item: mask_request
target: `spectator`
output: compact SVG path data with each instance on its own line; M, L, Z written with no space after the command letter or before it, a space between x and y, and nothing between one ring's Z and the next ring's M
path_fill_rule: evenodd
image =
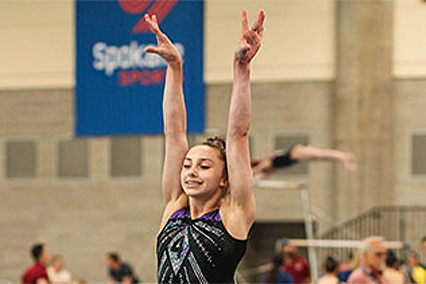
M267 274L262 282L265 283L287 283L289 284L294 283L293 278L290 274L282 270L282 266L284 261L284 257L283 253L279 253L272 258L271 263L272 264L272 268Z
M385 265L386 250L383 244L383 237L371 237L364 240L359 248L359 252L361 256L361 266L353 271L350 276L348 280L348 284L368 284L373 283L382 284L386 283L382 275Z
M398 269L399 264L395 255L393 251L389 251L387 252L386 261L386 268L384 269L383 276L385 280L386 283L399 284L403 284L404 282L404 274Z
M340 271L338 274L339 282L343 283L347 283L350 275L359 265L360 260L359 259L359 254L356 250L354 254L351 250L348 256L348 258L340 267Z
M68 284L72 283L72 278L70 272L67 271L64 267L64 261L62 256L56 256L52 257L51 265L47 270L50 282L53 284Z
M329 256L326 260L324 264L324 268L325 272L323 276L319 279L318 284L338 284L339 280L337 276L339 267L338 263L333 257Z
M417 284L426 284L426 270L422 267L419 264L419 259L418 255L415 251L411 251L409 255L409 256L410 278Z
M49 284L49 278L46 270L46 266L49 260L48 254L44 244L38 243L33 246L31 250L31 255L34 261L34 264L28 268L26 270L22 276L21 280L23 284Z
M109 271L109 277L110 283L114 283L133 284L139 283L138 277L134 274L133 270L129 264L122 262L118 254L114 252L107 253L107 264Z
M310 274L309 265L306 259L300 256L298 248L294 246L289 243L283 245L284 261L283 270L289 273L293 278L295 284L310 283Z

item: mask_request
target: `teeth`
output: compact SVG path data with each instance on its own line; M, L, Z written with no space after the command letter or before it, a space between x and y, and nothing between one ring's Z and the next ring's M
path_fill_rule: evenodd
M187 184L190 185L194 185L201 184L201 182L195 181L187 181Z

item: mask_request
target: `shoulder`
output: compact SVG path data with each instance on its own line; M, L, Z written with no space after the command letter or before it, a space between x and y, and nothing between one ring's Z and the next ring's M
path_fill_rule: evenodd
M348 283L364 283L358 281L361 280L365 278L365 274L361 268L357 268L351 273L348 279Z
M175 202L171 202L167 204L163 212L162 220L161 221L160 232L161 232L167 223L173 216L176 212L183 209L188 207L188 199L186 195L182 194Z
M121 271L131 271L132 269L130 265L128 263L124 262L123 262L120 268Z
M299 257L299 259L298 259L302 264L307 266L308 264L308 263L307 259L303 258L304 257Z
M42 276L40 277L47 276L47 269L42 265L38 263L32 267L32 271L34 271L34 273L38 276Z

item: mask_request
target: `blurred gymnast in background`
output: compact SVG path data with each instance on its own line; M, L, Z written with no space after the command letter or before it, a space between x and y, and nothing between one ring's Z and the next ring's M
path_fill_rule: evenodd
M267 177L277 169L289 167L297 163L305 161L334 161L341 162L346 171L353 171L356 169L356 165L353 153L329 149L324 149L298 144L296 144L286 151L284 150L279 150L272 153L268 158L262 159L254 159L252 162L253 170L256 179L263 179Z

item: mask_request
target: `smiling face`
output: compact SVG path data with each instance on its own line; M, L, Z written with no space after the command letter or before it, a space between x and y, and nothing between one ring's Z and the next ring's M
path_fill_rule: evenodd
M227 186L227 181L225 173L225 162L221 159L219 150L207 145L197 145L189 150L184 161L181 173L181 184L184 191L189 197L208 199L214 196L218 195L222 196Z

